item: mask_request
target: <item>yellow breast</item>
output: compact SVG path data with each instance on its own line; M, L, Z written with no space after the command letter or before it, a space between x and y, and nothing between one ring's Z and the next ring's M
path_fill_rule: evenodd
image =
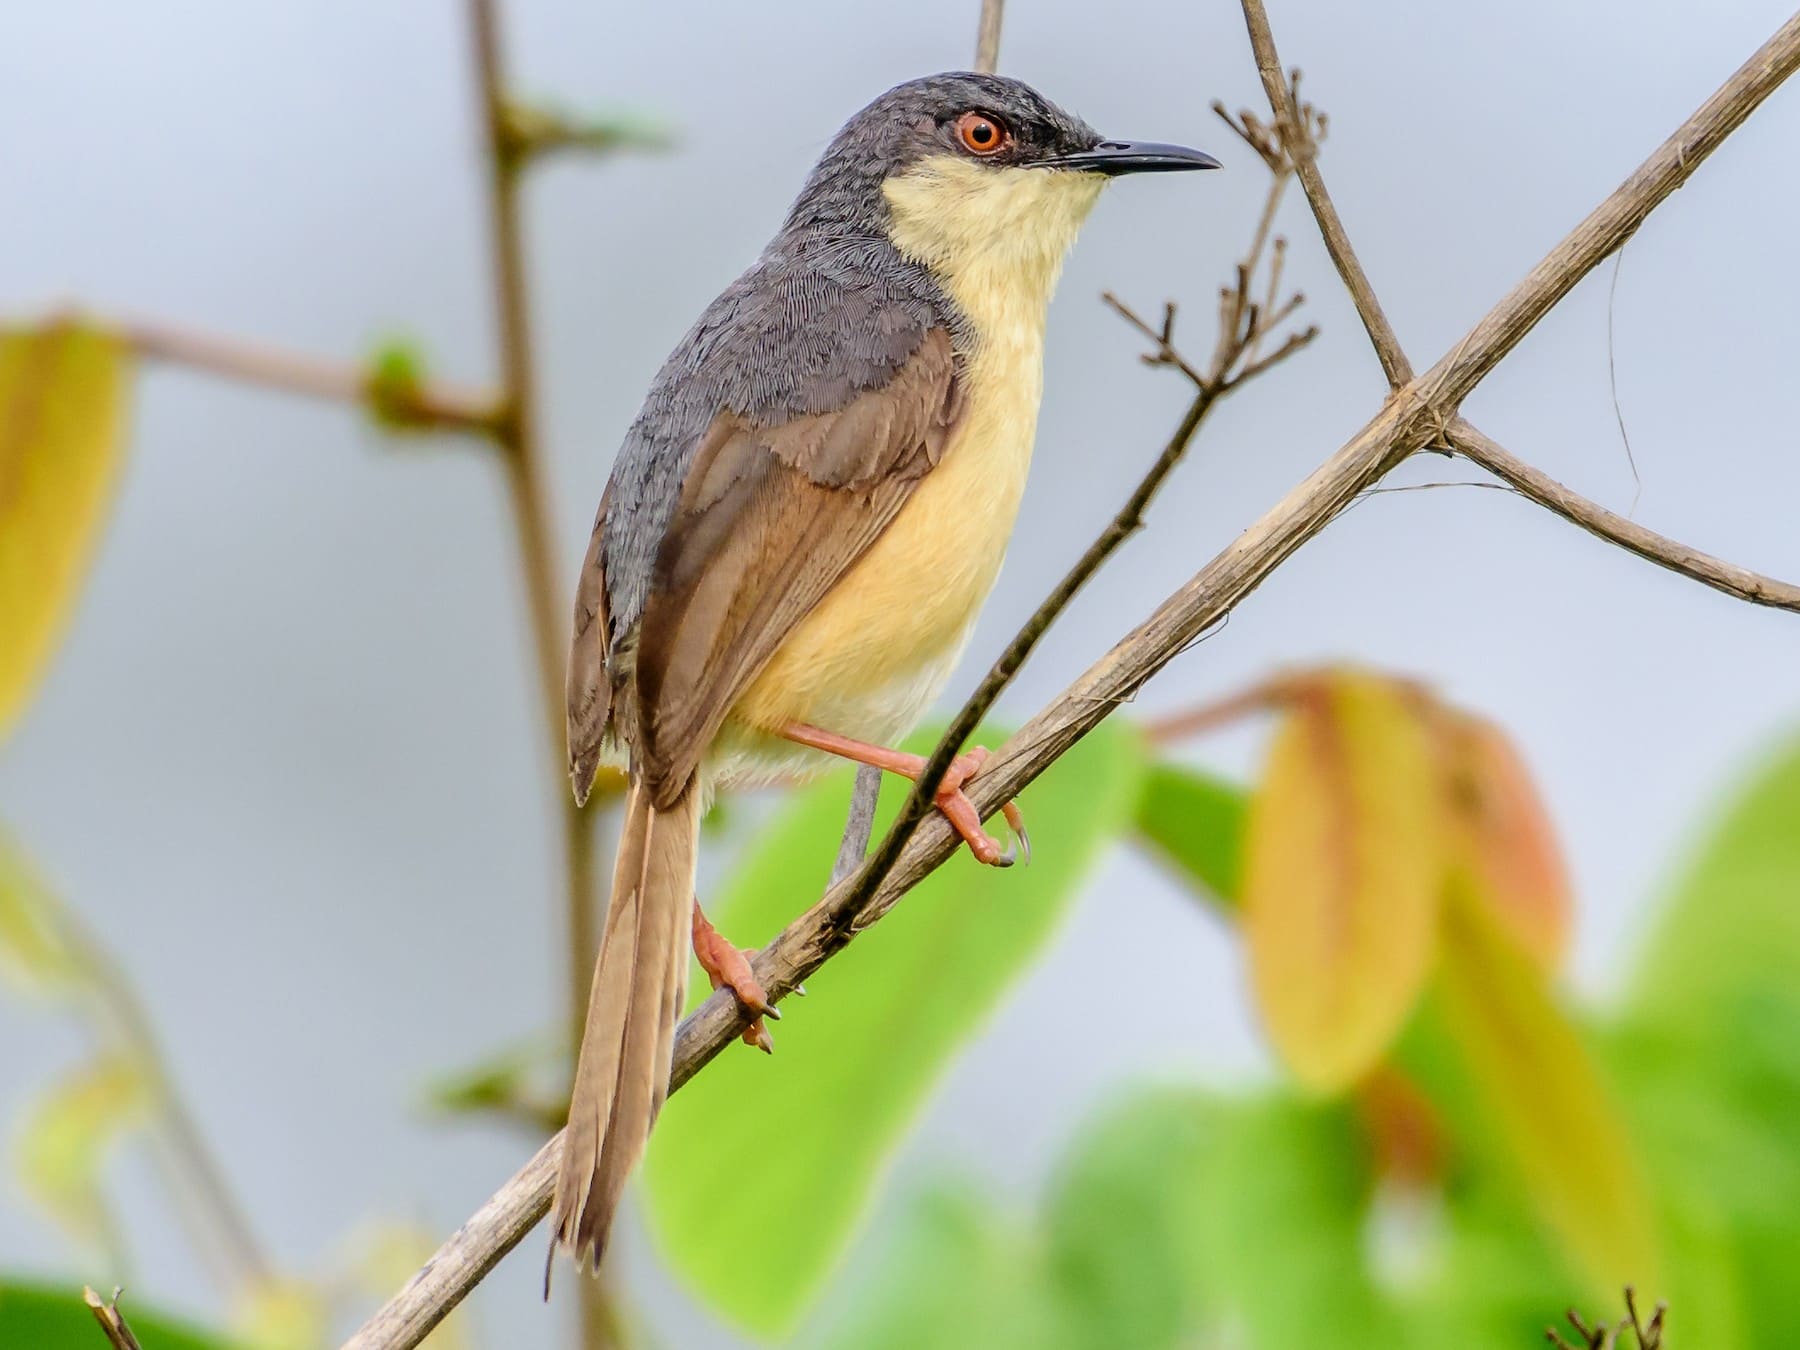
M967 319L971 336L962 371L966 399L962 420L941 461L923 480L887 530L790 636L732 710L739 727L767 730L795 720L866 740L890 742L910 729L940 693L995 580L1015 522L1029 467L1041 394L1044 317L1066 249L1098 195L1102 181L1087 175L985 167L945 155L887 183L895 245L931 268Z

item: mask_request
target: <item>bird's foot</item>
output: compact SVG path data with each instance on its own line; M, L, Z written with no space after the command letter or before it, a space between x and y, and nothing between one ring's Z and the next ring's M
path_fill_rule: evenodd
M1016 802L1007 802L1001 809L1014 841L1004 849L983 830L978 811L963 790L964 786L981 771L990 753L986 747L976 746L954 759L937 788L934 801L938 809L963 838L978 861L988 865L1005 867L1022 858L1028 863L1030 859L1029 838ZM916 780L925 767L925 760L920 756L917 766L909 776Z
M727 986L753 1019L742 1035L744 1043L772 1054L772 1040L763 1019L780 1020L780 1013L768 1000L766 992L755 976L749 961L756 949L740 949L731 944L706 918L696 902L694 910L692 937L695 954L715 990Z
M939 784L934 797L935 804L981 863L1007 867L1020 858L1030 862L1030 844L1017 803L1008 801L1001 810L1014 836L1014 844L1004 849L983 830L979 813L962 788L981 771L991 752L977 745L954 759ZM794 723L783 727L778 734L792 741L866 765L870 765L917 781L928 764L924 757L860 741L804 724Z

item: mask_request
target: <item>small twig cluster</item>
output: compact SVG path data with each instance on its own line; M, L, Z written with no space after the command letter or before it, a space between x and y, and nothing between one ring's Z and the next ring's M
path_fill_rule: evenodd
M1272 233L1274 220L1299 158L1313 154L1326 133L1328 119L1310 104L1298 103L1300 71L1291 74L1289 87L1301 112L1294 126L1265 122L1247 108L1232 115L1222 102L1213 102L1213 111L1262 160L1269 173L1269 186L1246 256L1235 265L1233 281L1219 290L1218 329L1211 359L1203 369L1189 361L1175 345L1176 303L1165 302L1161 323L1153 326L1111 292L1103 300L1155 345L1140 358L1148 365L1179 369L1201 395L1216 398L1299 350L1317 337L1317 325L1287 334L1268 356L1259 356L1264 341L1273 341L1280 327L1305 303L1304 294L1296 290L1284 297L1281 292L1288 240Z
M1634 1289L1628 1285L1623 1292L1628 1315L1616 1322L1606 1322L1590 1325L1578 1310L1571 1309L1566 1313L1567 1320L1579 1339L1573 1342L1566 1340L1554 1327L1546 1329L1546 1340L1558 1350L1625 1350L1622 1338L1628 1333L1634 1338L1636 1350L1662 1350L1666 1304L1659 1303L1646 1321L1641 1318Z

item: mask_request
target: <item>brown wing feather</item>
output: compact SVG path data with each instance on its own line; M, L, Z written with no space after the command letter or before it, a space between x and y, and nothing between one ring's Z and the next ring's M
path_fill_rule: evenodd
M566 679L567 743L571 779L577 801L585 804L610 727L612 708L612 684L609 669L610 636L606 602L602 529L610 493L603 495L578 582L574 608L573 637Z
M774 428L758 428L725 414L713 423L684 480L679 505L658 553L653 586L639 626L635 656L637 760L653 799L664 808L682 792L730 708L796 625L880 536L926 473L941 459L962 404L949 333L933 330L885 387L865 392L835 412L797 418Z

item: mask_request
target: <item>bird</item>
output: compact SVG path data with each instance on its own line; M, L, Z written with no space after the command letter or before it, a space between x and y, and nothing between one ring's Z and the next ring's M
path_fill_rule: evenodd
M1042 388L1046 312L1067 252L1109 180L1128 174L1219 168L1213 156L1178 145L1107 139L1018 79L953 71L900 83L854 115L828 144L768 247L704 311L657 374L613 464L577 581L567 687L569 772L583 805L602 763L626 768L628 780L610 902L594 975L554 1194L552 1247L598 1269L616 1207L667 1094L675 1026L685 1001L690 941L714 987L730 987L753 1021L745 1038L769 1048L760 1018L774 1014L744 955L710 926L694 895L699 820L715 789L805 778L842 758L917 778L925 763L891 748L928 710L953 670L1001 566L1026 484ZM981 863L1011 863L962 790L987 756L978 746L955 758L933 799Z

